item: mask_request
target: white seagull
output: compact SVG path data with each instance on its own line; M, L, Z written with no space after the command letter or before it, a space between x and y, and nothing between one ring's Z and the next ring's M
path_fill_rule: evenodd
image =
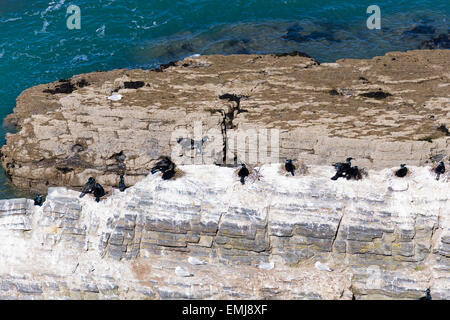
M328 271L330 272L334 270L332 269L327 265L322 263L318 261L315 263L315 267L319 270L324 271Z
M189 263L193 265L202 265L206 264L206 262L197 258L193 257L189 257L188 260Z

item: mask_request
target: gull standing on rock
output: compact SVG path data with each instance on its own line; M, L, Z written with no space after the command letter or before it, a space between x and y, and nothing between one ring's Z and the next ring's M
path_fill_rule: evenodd
M118 101L122 99L122 95L118 94L114 94L110 96L109 95L108 100L114 101Z
M318 260L315 264L316 269L317 269L321 271L326 271L330 272L334 270L332 269L325 264L324 264L319 261Z
M274 267L274 262L269 262L271 263L262 263L259 265L258 266L259 269L268 270L272 270Z
M189 263L193 265L205 265L206 263L206 262L195 257L189 257L188 260Z

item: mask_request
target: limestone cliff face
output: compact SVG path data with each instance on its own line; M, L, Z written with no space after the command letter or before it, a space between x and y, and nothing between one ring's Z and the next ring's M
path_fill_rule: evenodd
M279 164L261 166L259 180L252 176L242 186L232 168L209 166L181 166L181 172L175 180L163 181L159 175L150 175L121 194L116 188L107 199L97 203L89 195L79 199L79 193L65 188L52 188L43 207L33 206L31 199L0 200L0 298L123 299L164 299L173 298L256 299L271 298L294 299L352 299L414 299L423 296L426 288L431 288L433 299L450 299L450 239L448 174L437 182L429 167L410 167L412 173L404 179L393 177L393 169L369 170L369 176L361 181L331 180L332 167L310 166L306 175L291 177L281 173ZM329 272L314 266L317 261L333 269Z
M7 143L1 149L1 163L15 185L45 191L52 186L81 186L89 176L95 176L100 183L111 186L118 184L118 173L125 171L131 186L147 175L155 159L162 154L178 156L177 164L187 163L194 155L204 164L229 162L236 158L253 163L279 162L280 158L293 157L303 159L307 164L324 165L351 156L358 159L358 165L380 169L406 163L410 165L423 165L433 156L450 153L450 141L444 130L436 130L442 125L450 128L449 69L450 52L446 50L424 50L389 54L369 60L342 59L334 63L319 64L314 60L301 54L287 55L245 55L192 57L154 70L117 70L79 75L55 83L40 85L24 91L17 100L17 106L7 120L19 127L19 133L7 135ZM177 138L200 139L210 137L196 155L181 148ZM258 149L253 142L248 148L232 144L235 139L242 139L253 130L259 134ZM265 129L274 143L269 143L268 149L274 156L267 161L258 157L265 135ZM114 94L122 96L120 100L107 98ZM279 130L272 137L271 129Z

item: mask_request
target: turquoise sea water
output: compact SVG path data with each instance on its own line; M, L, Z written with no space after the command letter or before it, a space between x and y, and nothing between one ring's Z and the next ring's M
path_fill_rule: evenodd
M226 1L220 0L137 0L131 1L109 0L79 0L75 1L57 0L0 0L0 119L12 112L17 97L24 89L37 84L50 82L80 73L118 68L147 68L195 54L271 53L298 50L306 53L320 61L334 61L340 58L370 58L390 51L416 49L422 42L449 30L450 0L347 1L267 0ZM366 26L367 6L377 4L381 10L381 30L369 30ZM69 5L78 5L81 10L81 30L68 30L66 20L69 16L66 11ZM2 172L0 178L0 199L14 197L25 194L11 187ZM0 144L4 144L4 138L7 128L1 127L0 132Z

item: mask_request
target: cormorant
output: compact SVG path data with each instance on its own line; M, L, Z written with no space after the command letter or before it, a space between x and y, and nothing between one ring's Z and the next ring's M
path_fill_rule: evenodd
M101 197L105 195L106 194L103 187L98 183L95 183L95 185L93 189L93 193L95 198L96 198L96 202L99 202Z
M432 300L432 297L430 293L430 289L428 287L426 290L426 295L425 297L421 297L420 300Z
M166 156L161 159L163 160L158 161L155 165L151 170L152 175L153 174L159 171L163 173L162 178L163 180L167 180L171 178L175 175L175 165L171 160L169 157Z
M335 168L336 172L335 176L334 176L330 179L335 180L336 180L340 177L345 177L350 169L351 169L351 160L353 160L354 159L350 157L348 158L347 158L345 163L334 163L333 166Z
M34 203L35 207L36 205L38 206L42 206L43 202L43 198L42 195L39 194L38 193L34 199Z
M175 164L173 163L172 162L169 168L169 169L163 172L162 177L163 180L167 180L171 178L175 175Z
M101 197L105 195L106 194L102 186L98 183L96 181L93 177L90 177L87 183L85 184L79 197L82 198L85 194L89 193L93 193L95 198L96 198L96 202L99 202Z
M124 191L126 188L126 186L124 182L124 176L122 175L120 175L119 189L121 192L125 192Z
M435 169L436 176L436 180L439 180L440 179L440 175L445 173L445 166L443 161L441 161L437 167Z
M246 166L245 164L240 165L242 166L238 173L238 176L240 177L240 181L244 186L245 182L245 176L246 178L249 174L249 171Z
M286 159L285 167L286 171L291 173L293 177L295 175L294 172L296 168L292 162L292 160L288 159L287 161Z
M349 180L353 178L353 179L358 180L362 179L362 176L358 167L359 166L353 166L348 170L346 175L346 179Z
M164 172L170 169L170 168L173 163L169 157L165 156L161 158L161 160L157 162L153 168L151 169L151 173L153 174L159 171L162 172Z
M92 193L93 189L95 186L96 182L94 178L92 177L91 177L87 180L89 181L85 184L79 197L81 198L85 196L84 195L88 193Z
M395 175L398 177L405 177L407 174L408 173L408 169L405 164L401 164L400 166L401 168L395 172Z

